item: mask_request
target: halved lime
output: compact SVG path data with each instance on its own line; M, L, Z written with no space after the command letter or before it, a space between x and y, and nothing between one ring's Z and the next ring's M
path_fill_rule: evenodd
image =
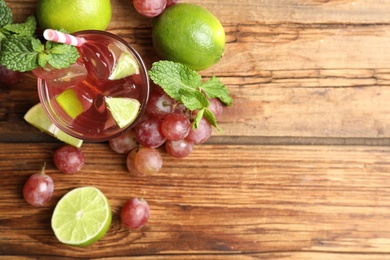
M111 113L112 116L117 124L120 128L124 128L130 125L137 117L141 105L139 101L137 99L121 97L105 97L105 100L107 108Z
M51 225L55 235L59 241L65 244L76 246L87 246L97 241L105 235L110 226L112 218L112 212L108 201L104 194L99 189L89 186L84 187L75 188L63 196L57 204L54 210L51 221Z
M74 89L70 88L71 89L67 89L60 94L56 97L56 100L62 109L73 119L77 117L78 115L84 111L84 109L81 102Z
M81 147L83 140L75 138L76 137L71 136L64 132L52 123L51 121L44 111L44 110L40 102L28 110L24 117L27 122L40 130L66 143L77 147Z
M115 80L123 78L130 76L134 74L138 74L140 73L139 68L139 66L137 62L132 55L126 52L122 52L119 58L117 63L114 68L110 76L109 75L109 80Z

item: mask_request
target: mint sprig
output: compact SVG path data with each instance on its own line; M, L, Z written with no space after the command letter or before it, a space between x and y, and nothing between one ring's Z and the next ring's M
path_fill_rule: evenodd
M3 0L0 0L0 27L4 27L4 26L13 22L12 12L11 11Z
M198 73L183 64L176 62L162 60L152 64L152 67L149 71L149 75L153 82L163 88L166 93L177 101L183 103L184 106L191 111L198 110L198 114L194 120L194 128L197 128L199 121L204 117L215 127L220 131L214 114L207 108L210 104L208 99L213 98L217 98L227 105L232 105L232 99L227 88L219 79L214 76L207 81L203 83L202 78Z
M2 27L5 27L3 28L6 34L15 34L21 36L32 36L35 32L37 25L37 24L36 20L34 16L30 16L22 23L9 23Z
M52 43L50 44L46 43L46 47L37 39L30 36L13 35L3 40L2 42L0 54L0 64L3 64L7 68L11 70L25 72L38 68L39 66L44 67L49 63L53 67L58 69L62 68L66 68L76 61L79 56L77 49L72 46L58 43Z
M47 41L45 45L42 44L40 40L36 38L34 34L36 30L37 24L35 17L33 16L28 17L23 23L13 23L12 13L3 0L0 0L0 64L11 70L24 72L26 71L30 71L39 67L44 67L48 64L57 69L66 68L75 62L79 57L78 50L73 46Z

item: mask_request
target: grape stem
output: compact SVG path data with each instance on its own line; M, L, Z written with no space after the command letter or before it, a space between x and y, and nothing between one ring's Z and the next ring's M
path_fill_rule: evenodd
M41 169L41 173L39 174L44 175L45 175L46 162L45 161Z
M143 191L143 192L140 198L138 199L142 201L143 199L144 201L144 197L146 193L146 191Z

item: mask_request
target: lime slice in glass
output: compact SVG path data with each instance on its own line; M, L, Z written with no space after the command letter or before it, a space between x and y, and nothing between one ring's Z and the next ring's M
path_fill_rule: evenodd
M131 98L115 97L105 97L105 100L107 108L111 113L112 116L117 124L120 128L124 128L130 125L137 117L141 105L139 101L136 99Z
M40 102L28 110L24 117L24 118L28 123L37 128L43 132L48 134L66 143L77 147L81 147L83 141L67 134L54 125L44 111L44 110Z
M139 68L139 66L137 62L132 55L126 52L122 52L120 56L117 63L114 68L110 76L109 75L109 80L116 80L124 78L130 76L134 74L138 74L140 73Z
M56 97L56 100L62 109L73 119L77 117L78 115L84 111L84 109L81 102L78 97L74 89L70 88L71 89L67 89L60 94Z
M107 232L110 226L112 218L112 212L108 201L104 194L99 189L89 186L84 187L75 188L63 196L57 204L54 210L51 221L51 225L55 235L59 241L65 244L76 246L87 246L101 239Z

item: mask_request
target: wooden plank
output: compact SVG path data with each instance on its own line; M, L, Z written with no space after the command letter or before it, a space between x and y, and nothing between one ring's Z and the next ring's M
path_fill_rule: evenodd
M324 253L355 253L374 258L379 254L389 254L390 228L388 216L390 212L389 180L390 164L390 147L333 146L260 146L198 145L189 158L176 160L163 153L164 165L160 173L142 178L133 178L126 173L125 156L113 154L106 144L87 144L82 148L86 158L86 164L80 173L72 175L62 174L55 169L51 159L57 144L0 144L0 172L3 182L0 192L0 234L0 255L36 254L43 256L92 257L118 257L153 254L167 257L181 254L210 256L240 254L244 255L283 252L294 255L296 251L301 251L303 256L315 256ZM87 248L73 248L61 245L56 240L50 228L50 217L56 202L64 194L72 188L91 184L101 189L110 200L114 216L110 230L101 241ZM47 164L47 172L55 181L55 195L46 207L35 208L24 202L21 192L25 180L40 169L45 160ZM128 198L141 195L145 191L152 210L150 222L143 229L130 232L121 226L119 216L120 208Z
M271 22L278 21L299 22L303 21L327 23L327 22L346 23L364 22L369 23L380 23L388 21L388 11L390 8L390 3L385 0L362 0L358 1L354 0L336 0L332 1L324 0L259 0L255 1L247 0L226 0L222 5L219 1L211 0L181 0L180 2L196 3L212 10L218 17L224 21L266 21ZM113 10L114 18L120 20L124 25L128 26L127 21L137 24L141 19L145 24L150 22L148 18L143 19L135 12L130 1L111 0ZM13 10L15 20L20 21L30 15L35 6L37 0L4 0ZM115 20L110 25L111 28L116 26Z

